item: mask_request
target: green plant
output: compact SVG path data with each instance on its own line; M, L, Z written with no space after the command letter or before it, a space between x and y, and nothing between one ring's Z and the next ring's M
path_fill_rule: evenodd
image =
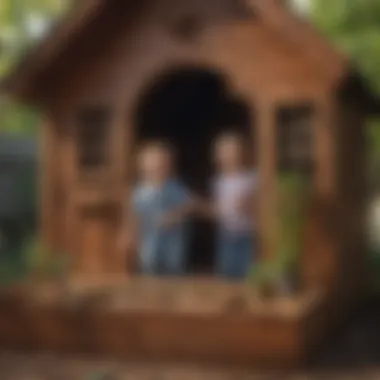
M270 260L263 261L255 265L251 268L248 280L250 284L260 288L274 285L276 282L281 272L281 268L278 262L274 259Z
M276 237L276 253L275 251L276 260L283 269L288 269L298 263L299 254L301 247L302 231L305 219L310 192L308 186L308 179L300 173L288 173L280 176L278 182L279 198L278 217L278 221Z
M273 239L275 239L275 249L274 256L271 258L256 264L252 267L249 277L249 283L261 292L270 293L277 292L284 284L284 282L289 282L290 277L294 277L297 269L304 220L309 193L307 178L300 174L296 173L287 173L278 176L278 213L277 224L273 230Z
M48 280L61 277L66 274L69 268L68 254L54 252L46 248L36 239L30 239L25 243L24 254L26 265L26 269L27 273L40 280Z

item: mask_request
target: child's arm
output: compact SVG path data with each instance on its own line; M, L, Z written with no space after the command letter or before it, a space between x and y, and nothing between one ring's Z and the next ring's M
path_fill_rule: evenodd
M163 215L160 221L160 227L169 227L179 223L186 217L192 213L196 212L197 208L197 200L194 196L189 196L189 198L183 203Z

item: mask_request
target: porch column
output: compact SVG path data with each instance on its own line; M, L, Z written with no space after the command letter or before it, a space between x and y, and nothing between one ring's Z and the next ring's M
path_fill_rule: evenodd
M43 120L40 130L40 143L38 168L39 174L38 178L40 182L39 187L40 202L39 217L39 223L40 235L43 245L50 249L54 249L55 238L56 234L56 227L54 211L55 207L55 196L56 178L55 176L59 158L56 154L58 146L56 126L52 118L48 116Z
M276 150L275 110L274 103L269 101L260 103L256 113L257 117L257 141L256 145L257 153L258 177L259 188L257 201L258 211L259 253L261 258L268 258L273 256L275 248L276 218L276 163L277 159Z
M309 222L307 226L306 245L305 249L302 253L301 264L302 283L305 288L327 288L338 278L339 266L339 242L337 217L339 212L336 194L336 136L335 103L333 99L327 96L321 96L316 102L316 109L314 129L314 154L315 160L314 183L315 195L321 203L317 203L309 217Z
M324 198L330 198L335 195L336 187L336 176L335 169L336 165L335 150L335 145L336 135L334 127L337 121L336 118L335 103L333 99L328 96L320 97L317 107L315 135L315 150L316 164L315 183L318 195Z
M116 157L115 157L117 169L116 171L117 181L119 183L118 190L118 197L120 209L119 213L120 217L118 223L119 227L117 231L117 241L120 242L122 235L128 232L129 226L128 227L129 199L131 194L133 179L133 156L134 130L132 120L132 110L126 109L125 104L128 104L128 99L120 105L118 112L118 124L116 130L115 151ZM122 273L133 271L134 256L134 252L126 252L120 249L119 243L116 249L117 264Z

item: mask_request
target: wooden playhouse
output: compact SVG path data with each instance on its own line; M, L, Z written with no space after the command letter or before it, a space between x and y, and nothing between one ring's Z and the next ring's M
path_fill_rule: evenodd
M114 0L83 0L28 54L3 82L3 90L12 96L41 110L45 118L41 126L41 238L49 249L71 253L75 263L76 281L99 286L121 281L141 294L139 307L121 306L103 299L102 308L94 306L79 316L60 300L32 307L23 299L12 303L14 309L0 318L0 335L9 346L89 351L142 358L214 360L277 366L301 364L323 339L329 329L357 302L365 287L365 124L367 117L378 110L377 104L347 60L309 25L297 16L281 0L144 0L139 2ZM133 160L136 144L145 138L164 137L173 141L179 152L179 170L185 182L197 192L205 194L212 168L209 156L210 144L217 133L232 126L244 133L251 142L259 177L259 213L260 261L274 255L273 228L276 224L277 174L284 170L305 173L313 187L300 258L301 295L287 304L284 300L260 306L248 313L229 315L215 309L205 310L193 296L196 288L220 301L244 286L219 283L209 277L200 279L197 273L206 273L212 262L212 226L194 222L195 230L190 254L189 275L186 279L147 280L127 275L133 271L128 253L118 251L117 239L121 231L121 211L133 184ZM160 289L175 286L180 298L194 298L186 307L177 309L161 304L147 306L148 294L157 300ZM183 334L190 335L184 345Z

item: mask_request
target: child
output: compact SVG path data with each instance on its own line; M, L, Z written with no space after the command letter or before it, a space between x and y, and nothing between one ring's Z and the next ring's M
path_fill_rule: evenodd
M192 201L184 185L174 177L173 168L173 152L170 146L162 142L152 142L145 145L138 154L137 161L138 183L133 192L130 218L128 225L129 233L126 244L130 247L137 242L139 269L146 274L174 274L179 275L183 273L186 265L185 249L187 240L186 218L192 207Z
M252 217L254 192L256 184L256 176L254 172L247 170L245 163L245 144L242 136L231 132L220 136L215 140L214 155L218 173L213 184L214 194L214 205L211 211L218 220L219 230L216 269L218 274L224 277L237 279L246 276L250 266L254 249L253 242L254 238L253 233L254 226Z

